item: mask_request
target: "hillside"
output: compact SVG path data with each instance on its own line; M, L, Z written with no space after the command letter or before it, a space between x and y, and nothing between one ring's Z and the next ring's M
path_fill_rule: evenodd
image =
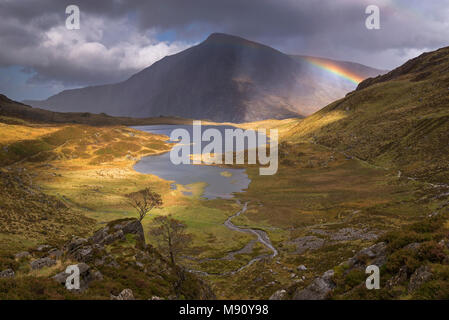
M447 160L447 96L448 80L444 73L448 66L447 48L420 57L382 77L362 82L359 89L306 119L270 120L239 125L245 128L279 128L282 141L279 147L279 170L275 176L261 176L257 165L232 166L245 169L251 182L246 191L235 194L235 199L205 200L202 196L205 184L201 182L173 187L173 183L151 174L140 174L132 168L141 157L170 150L163 137L120 126L89 126L78 124L56 124L32 123L19 118L0 117L0 164L3 168L0 177L0 235L1 247L0 272L8 277L14 270L16 277L0 279L0 298L69 298L108 299L111 294L116 297L123 289L131 289L137 299L148 299L154 295L165 298L211 298L209 284L217 298L236 299L266 299L275 294L284 298L385 299L448 298L449 225L447 221L449 186L445 183ZM165 204L141 222L150 248L143 250L129 237L104 247L120 266L111 269L109 257L100 249L102 265L75 259L76 263L87 263L90 275L96 276L82 295L72 295L51 278L74 260L71 250L65 250L72 234L86 239L79 252L96 245L88 238L94 230L129 221L136 213L125 201L125 195L150 186L161 195ZM152 217L168 214L182 221L194 239L179 264L187 269L197 271L208 285L188 273L188 283L177 292L171 286L179 284L179 274L151 246L154 240L147 233L153 225ZM264 231L278 252L276 257L250 261L267 253L266 247L258 243L254 235L230 230L223 224L233 215L232 222L240 227ZM381 268L382 290L366 292L364 266L377 262ZM55 248L64 252L54 265L30 271L30 263L53 254ZM51 245L52 251L38 251L41 244ZM27 250L31 256L15 257L22 250ZM405 140L412 149L400 149ZM419 125L421 120L430 122L430 126ZM317 282L323 290L316 295ZM237 217L243 206L248 210Z
M119 126L89 126L77 124L48 124L28 122L20 118L1 116L0 121L0 299L119 299L126 293L132 292L135 299L160 299L205 299L214 298L214 294L206 283L181 267L171 264L167 259L165 253L143 243L145 234L141 224L135 220L133 212L117 221L117 216L109 211L104 215L99 217L93 213L95 209L77 204L90 196L95 200L91 203L99 206L99 210L103 210L107 203L102 196L105 192L101 184L113 178L122 180L116 186L123 192L141 185L148 186L149 180L126 168L142 156L167 151L170 147L164 142L165 137ZM70 292L64 288L65 268L76 263L80 267L82 285L81 292ZM70 181L70 175L77 174L84 179L93 178L88 184L77 179L78 186ZM55 181L67 184L53 192L45 185ZM81 191L75 198L69 198L60 193L66 190ZM103 234L104 238L91 237L96 230ZM126 174L130 176L129 186L124 184L123 178ZM117 194L107 194L108 199L117 199ZM119 224L123 226L123 233L117 234ZM119 206L123 206L124 200L120 197L117 202ZM134 228L125 227L130 223Z
M448 183L449 177L449 46L433 52L423 54L400 67L382 76L367 79L359 84L356 90L300 122L287 133L291 141L309 141L344 152L349 157L353 156L382 167L400 170L403 175L430 181Z
M10 99L6 96L0 93L0 116L3 123L16 124L22 124L24 120L31 123L58 123L65 124L69 123L76 124L82 124L96 126L125 125L140 125L163 124L189 124L192 120L173 117L142 118L116 117L111 116L104 113L100 114L95 114L87 112L55 112L33 107Z
M27 101L28 104L56 111L105 113L117 116L147 117L174 116L187 118L206 119L222 122L228 121L239 122L269 119L279 119L310 114L343 95L354 88L354 83L322 70L306 59L290 56L264 45L234 36L216 33L211 35L203 42L179 53L162 59L121 83L89 87L64 91L43 101ZM345 62L341 62L320 59L344 69L362 79L383 73L379 70Z

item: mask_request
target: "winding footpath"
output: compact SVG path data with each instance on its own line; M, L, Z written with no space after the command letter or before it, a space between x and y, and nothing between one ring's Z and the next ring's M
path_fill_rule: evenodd
M236 217L240 215L247 211L248 201L243 206L241 210L236 213L228 218L223 224L230 230L244 233L252 234L257 237L257 241L272 251L271 255L263 254L251 259L248 263L241 267L233 271L216 274L211 274L203 271L195 270L188 270L191 272L199 274L206 276L216 275L222 276L235 274L248 267L257 261L261 260L265 258L273 258L278 255L278 251L272 244L266 232L262 230L249 228L244 228L234 225L231 220ZM241 206L240 200L235 201Z

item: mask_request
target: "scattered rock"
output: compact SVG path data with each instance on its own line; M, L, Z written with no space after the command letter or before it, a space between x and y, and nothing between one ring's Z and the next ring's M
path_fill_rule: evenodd
M327 296L336 286L332 279L334 272L333 270L327 270L321 277L317 277L311 284L304 289L296 292L293 297L294 300L324 300Z
M410 278L410 280L408 288L409 292L412 292L419 288L421 285L430 280L433 274L431 272L430 268L427 266L422 266L416 270L412 275Z
M11 269L7 269L5 270L0 272L0 278L13 278L15 276L15 272Z
M377 234L367 229L358 229L347 227L348 228L343 228L335 232L320 229L316 229L310 230L314 233L319 235L326 236L332 241L337 241L362 240L374 240L378 238Z
M32 261L30 264L31 268L34 270L40 269L44 267L48 267L52 266L56 264L56 262L55 260L48 257L44 257L46 258L42 258Z
M125 289L117 296L115 296L111 294L111 300L135 300L133 293L131 289Z
M164 300L164 299L158 296L152 296L150 300Z
M319 238L315 236L307 236L299 238L298 238L291 241L291 243L296 244L297 249L295 253L300 254L301 254L310 249L311 250L315 250L320 248L324 245L325 241L324 239Z
M357 240L361 239L362 240L375 240L379 237L376 233L368 231L365 229L357 230L359 229L349 228L343 228L339 230L335 234L331 235L330 239L334 241L340 241Z
M284 300L287 294L286 290L282 290L284 289L274 292L269 298L269 300Z
M39 245L36 249L37 251L42 252L47 251L52 248L50 245Z
M297 270L302 271L306 271L307 269L308 268L304 265L299 265L297 268Z
M30 253L27 251L22 251L24 252L20 252L16 254L15 253L15 258L20 260L21 259L26 258L30 256Z

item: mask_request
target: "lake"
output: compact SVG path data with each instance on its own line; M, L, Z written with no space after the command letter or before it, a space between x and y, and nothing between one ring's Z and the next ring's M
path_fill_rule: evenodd
M202 165L184 164L174 165L170 160L170 151L164 154L144 157L133 168L138 172L146 174L153 174L165 180L174 181L172 187L176 189L176 183L185 186L193 183L204 182L207 184L203 192L202 197L206 199L212 199L221 198L228 199L233 197L233 193L246 191L251 181L248 176L245 169L236 169L224 168L213 165ZM174 129L181 128L185 129L189 132L191 137L193 136L193 129L192 125L152 125L148 126L137 126L132 128L156 134L163 134L169 136ZM213 126L201 125L202 132L209 128L218 129L224 138L224 129L235 129L235 127L229 126ZM203 146L209 142L203 142ZM190 195L186 191L185 195ZM233 150L237 152L242 150ZM223 140L223 146L225 145Z

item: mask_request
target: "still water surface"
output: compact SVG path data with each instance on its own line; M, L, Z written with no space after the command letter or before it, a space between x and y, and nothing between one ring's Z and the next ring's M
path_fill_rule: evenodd
M245 169L235 169L223 168L211 165L202 165L184 164L174 165L170 160L170 152L159 155L148 156L141 159L133 168L138 172L148 174L153 174L165 180L174 181L172 187L176 189L176 183L184 186L198 182L204 182L207 184L202 195L205 199L228 198L232 198L234 192L242 192L247 189L251 181L249 179ZM148 126L137 126L133 128L151 133L169 135L174 129L181 128L188 130L192 139L193 133L193 127L190 125L152 125ZM208 126L204 125L200 127L203 131L210 128L218 129L222 134L223 138L225 129L235 129L234 127L228 126ZM203 142L203 146L209 142ZM222 145L226 145L223 140Z

